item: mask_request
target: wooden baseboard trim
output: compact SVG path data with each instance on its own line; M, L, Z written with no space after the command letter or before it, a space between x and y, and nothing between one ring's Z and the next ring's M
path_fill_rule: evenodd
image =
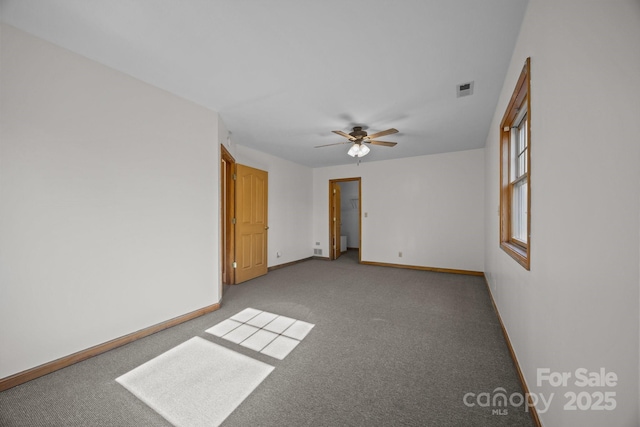
M160 331L177 325L214 311L220 308L220 303L216 303L197 310L132 333L92 347L58 359L13 375L0 380L0 392L53 372L79 362L90 358Z
M268 267L268 271L271 271L290 266L307 261L313 259L313 257L307 257L309 258L305 258L298 260L281 264L274 266Z
M360 264L379 266L388 267L408 269L437 272L446 273L467 275L478 276L484 276L484 272L477 271L454 269L419 266L407 265L401 264L385 263L364 261L360 261Z
M330 261L330 258L329 257L314 256L311 258L317 260Z
M522 388L525 394L527 395L530 406L529 410L532 420L537 427L542 427L537 411L529 394L529 390L525 378L521 369L507 331L502 320L491 291L486 275L483 275L492 304L500 324L507 346L519 377Z

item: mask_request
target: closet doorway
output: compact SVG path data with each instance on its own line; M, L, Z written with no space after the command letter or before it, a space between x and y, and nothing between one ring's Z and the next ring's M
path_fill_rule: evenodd
M222 282L221 297L224 293L226 286L235 284L235 271L232 264L235 260L235 233L234 229L235 207L235 189L234 178L236 166L235 159L223 145L221 145L220 186L220 201L221 211L220 226L221 234L220 263L222 275Z
M253 168L237 163L233 157L225 147L221 144L220 187L220 204L221 208L220 225L221 234L220 243L220 260L222 283L221 295L223 296L227 286L241 283L267 273L268 194L268 172Z

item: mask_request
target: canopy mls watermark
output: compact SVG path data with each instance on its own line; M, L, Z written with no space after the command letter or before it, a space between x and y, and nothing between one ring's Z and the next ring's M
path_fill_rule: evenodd
M617 407L616 392L611 389L618 385L618 377L616 373L602 367L592 372L586 368L578 368L572 371L553 371L549 368L538 368L536 375L536 386L541 387L549 386L555 388L573 388L564 392L558 400L562 401L564 410L573 411L611 411ZM533 406L538 414L547 413L557 393L525 393L515 392L508 395L506 389L502 387L497 387L491 392L471 392L465 393L462 399L464 405L468 407L477 407L489 408L493 415L508 415L510 408L518 408L523 407L526 413Z

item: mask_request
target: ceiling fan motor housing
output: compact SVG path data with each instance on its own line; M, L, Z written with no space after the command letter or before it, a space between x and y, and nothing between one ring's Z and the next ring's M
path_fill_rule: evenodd
M357 126L359 127L354 127L352 132L349 134L358 140L361 140L367 136L367 132L362 130L362 127Z

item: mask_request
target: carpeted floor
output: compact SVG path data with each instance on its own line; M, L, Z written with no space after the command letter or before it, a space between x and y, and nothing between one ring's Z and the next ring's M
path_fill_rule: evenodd
M273 366L274 370L224 422L224 426L533 426L530 417L523 407L510 407L500 415L493 411L497 407L467 406L462 399L466 393L492 393L502 387L508 396L522 391L483 280L477 277L362 265L357 263L357 251L350 251L336 261L311 260L271 272L267 275L227 289L220 310L158 333L30 382L0 393L0 426L170 426L168 422L114 380L118 377L170 349L196 336ZM286 358L279 360L210 334L204 331L248 307L273 313L315 324L314 328Z

